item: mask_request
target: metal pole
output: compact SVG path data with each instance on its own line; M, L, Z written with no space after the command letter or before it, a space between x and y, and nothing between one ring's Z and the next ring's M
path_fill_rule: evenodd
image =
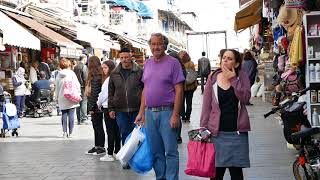
M228 48L227 43L227 32L225 30L225 48L227 49Z
M208 41L207 38L208 40L207 36L208 38L208 33L205 33L206 41L206 56L208 59Z

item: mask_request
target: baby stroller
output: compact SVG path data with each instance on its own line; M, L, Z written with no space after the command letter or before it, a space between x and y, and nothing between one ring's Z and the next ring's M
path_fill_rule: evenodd
M17 110L15 105L11 103L11 95L3 91L2 87L0 85L0 108L2 113L3 127L2 126L0 137L1 137L5 138L5 134L9 131L12 130L12 136L18 136L18 134L17 129L20 128L20 122L17 114Z
M26 104L27 108L26 110L26 114L33 115L34 118L43 117L41 116L47 115L52 116L53 108L54 110L54 105L52 101L52 95L51 90L47 89L40 89L36 91L31 96L26 98Z

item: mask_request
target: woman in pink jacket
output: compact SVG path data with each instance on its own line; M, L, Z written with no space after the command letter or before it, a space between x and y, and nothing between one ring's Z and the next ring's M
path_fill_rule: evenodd
M247 75L241 69L241 63L242 59L240 54L238 51L230 49L222 51L221 56L221 68L210 75L204 91L203 104L200 123L201 127L207 128L212 134L216 152L216 176L215 180L222 180L225 172L228 167L232 180L243 180L243 175L242 168L250 167L249 153L248 132L250 129L250 125L248 113L245 105L248 103L251 96L250 91L250 82Z

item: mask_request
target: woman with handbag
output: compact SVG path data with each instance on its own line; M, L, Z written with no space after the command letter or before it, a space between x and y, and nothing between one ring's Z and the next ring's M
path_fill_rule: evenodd
M59 109L61 110L62 114L61 118L62 120L63 134L63 138L69 137L71 139L74 125L74 118L75 108L79 106L79 102L77 102L77 100L72 99L67 96L67 91L69 96L70 94L68 93L73 93L73 97L77 97L78 101L80 97L80 85L76 76L74 72L70 69L71 67L71 62L65 58L61 58L59 62L59 65L61 69L58 74L58 76L56 80L56 86L55 93L57 98ZM69 86L66 86L68 82ZM68 132L68 128L69 126L69 130Z
M101 92L99 94L98 100L97 102L98 108L102 110L104 115L104 118L108 140L107 156L106 154L105 156L100 158L100 161L114 161L115 159L114 155L112 154L117 154L120 149L121 138L120 136L119 127L118 127L116 119L114 119L109 116L108 107L108 90L109 78L110 74L115 68L115 64L110 60L102 62L102 66L103 72L106 77L102 86Z
M105 135L103 125L103 112L99 109L97 104L99 93L101 92L101 88L105 78L101 65L100 60L97 56L91 56L88 61L88 77L86 83L85 91L85 95L87 96L88 101L87 108L88 114L92 115L91 116L91 119L94 132L94 147L93 147L85 153L87 154L92 155L101 155L105 154L105 147L104 149L105 141Z
M242 61L240 53L235 50L232 49L228 50L222 51L221 68L217 70L209 76L208 81L205 87L201 117L199 126L207 128L211 132L216 153L215 159L216 171L216 176L215 180L222 180L226 169L228 168L231 176L231 180L243 180L243 173L242 168L250 167L249 152L248 131L250 131L250 125L249 118L246 106L251 96L250 91L250 82L248 77L241 69L241 63Z
M190 82L185 81L184 86L184 96L182 113L184 116L183 118L184 122L190 122L190 120L192 109L192 101L194 92L197 88L198 84L197 85L197 80ZM189 55L186 51L181 51L180 53L179 51L179 56L187 72L188 71L190 70L195 72L195 66L191 59Z

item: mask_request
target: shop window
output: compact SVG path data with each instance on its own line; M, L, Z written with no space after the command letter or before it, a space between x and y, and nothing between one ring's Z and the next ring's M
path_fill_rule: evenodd
M124 9L121 7L112 7L111 11L110 12L110 24L113 25L119 25L123 23L124 21Z
M167 33L169 32L169 26L168 21L162 21L162 26L163 30Z

